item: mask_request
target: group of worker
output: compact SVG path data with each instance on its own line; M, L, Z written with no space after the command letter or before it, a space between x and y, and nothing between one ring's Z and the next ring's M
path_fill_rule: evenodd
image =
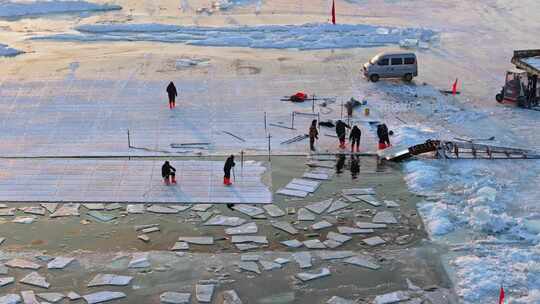
M351 144L351 153L358 152L360 151L360 144L362 133L359 127L355 125L352 128L347 124L341 120L338 120L335 125L336 134L339 141L339 149L346 149L346 129L351 129L349 136L349 140ZM379 124L377 127L377 135L379 140L378 149L384 149L391 146L389 136L391 132L388 131L386 124ZM313 120L309 129L310 149L312 151L316 151L315 146L315 142L318 138L319 133L317 126L317 120Z
M350 126L341 120L338 120L335 125L336 134L339 141L339 149L346 149L346 141L347 129L350 129L349 138L352 153L360 151L360 144L362 133L358 126ZM385 123L377 125L377 135L379 140L378 149L384 149L390 146L389 134L391 135ZM176 184L176 170L167 160L162 167L162 175L166 185ZM231 171L235 164L233 154L227 158L224 167L224 175L223 184L227 186L232 185L231 180ZM319 133L318 131L317 120L313 120L309 129L310 151L316 151L315 142L318 138ZM166 88L169 100L169 107L172 111L176 106L176 99L178 92L172 80ZM354 178L360 170L355 169L358 163L357 157L351 159L351 172ZM339 154L337 168L339 173L345 161L344 155Z
M169 161L165 161L165 162L162 166L162 175L165 185L169 186L169 185L177 183L176 178L176 169L171 165ZM235 165L234 159L234 155L230 155L226 160L224 166L224 174L223 183L226 187L232 185L231 178L231 171Z

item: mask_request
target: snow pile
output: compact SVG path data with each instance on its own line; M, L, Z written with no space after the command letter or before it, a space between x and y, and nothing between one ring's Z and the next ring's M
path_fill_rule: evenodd
M417 39L423 41L430 41L437 33L429 29L384 27L360 24L343 24L339 25L325 24L279 25L246 26L230 27L214 27L180 26L160 24L101 24L97 25L86 25L75 28L80 32L76 34L64 34L40 37L36 39L46 39L76 41L151 41L181 43L204 46L237 47L308 50L342 48L353 48L389 45L397 45L401 39Z
M408 161L404 165L406 183L413 192L428 197L418 207L428 232L435 241L444 243L459 250L449 260L454 272L452 277L456 285L456 291L462 298L464 303L488 303L496 300L502 282L514 303L536 303L540 294L540 210L537 206L540 191L536 186L540 179L540 161L513 161L465 160L456 161L422 160ZM397 131L396 141L409 142L422 139L430 133L407 127Z
M231 9L236 6L242 6L251 4L255 2L255 0L218 0L213 3L213 6L217 9L222 10L226 10ZM257 4L260 5L261 1L262 0L257 0Z
M18 55L23 53L22 51L12 48L8 47L7 45L1 44L0 45L0 57L9 57Z
M447 234L453 231L455 226L455 220L452 216L452 212L447 205L441 206L437 203L432 203L424 202L419 205L418 209L422 217L430 220L426 222L426 229L430 235L436 236L443 235Z
M455 258L451 263L453 267L457 269L456 276L457 294L462 297L465 303L481 303L496 302L501 284L505 287L507 298L511 299L510 303L521 304L538 303L540 292L540 246L529 248L508 247L500 245L496 246L475 244L469 249L475 253L468 254Z
M120 10L122 8L117 5L91 3L84 1L66 1L53 0L49 1L27 1L29 2L0 1L0 17L7 18L18 18L26 16L49 14L98 11Z
M178 70L186 68L193 67L201 65L206 65L209 63L209 59L186 58L181 58L181 59L176 60L175 66Z

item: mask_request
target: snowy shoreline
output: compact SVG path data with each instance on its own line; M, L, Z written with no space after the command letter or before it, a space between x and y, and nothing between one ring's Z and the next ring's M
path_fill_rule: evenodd
M358 48L402 44L406 42L414 41L426 48L438 37L438 33L430 29L386 27L363 24L346 24L336 25L321 23L311 23L299 25L274 25L223 27L182 26L152 23L147 24L119 24L85 25L74 28L80 33L43 36L31 38L60 41L79 41L86 42L109 41L147 41L173 43L181 43L189 45L220 47L244 47L266 49L287 49L310 50L348 48Z
M109 4L98 4L80 0L78 1L64 1L54 0L52 1L18 2L6 1L0 1L0 18L22 18L24 17L51 14L70 13L99 11L122 10L121 6Z

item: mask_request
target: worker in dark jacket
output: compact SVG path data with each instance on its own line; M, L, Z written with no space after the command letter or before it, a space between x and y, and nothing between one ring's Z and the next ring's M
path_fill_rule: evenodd
M232 184L230 180L230 176L231 170L235 165L234 159L234 155L232 155L227 158L227 159L224 166L224 179L223 183L228 186Z
M385 144L386 147L390 147L391 146L389 136L389 131L387 126L385 125L387 124L382 124L383 134L383 140Z
M355 144L356 146L356 152L359 152L359 146L361 138L361 130L355 125L352 129L350 133L349 139L351 143L351 152L354 153L355 151Z
M380 125L377 125L377 129L378 145L378 149L381 150L386 148L385 138L384 129L381 123Z
M169 100L169 105L170 109L173 109L175 106L175 99L178 94L177 95L177 90L173 82L171 81L166 90L168 94Z
M336 124L336 133L338 137L340 143L339 147L342 149L346 148L345 147L346 129L351 127L339 119Z
M169 161L165 161L165 162L162 167L162 176L166 185L170 185L170 183L175 184L176 184L175 174L176 170L175 168L170 165Z
M315 151L315 149L314 144L316 139L318 139L317 120L313 120L309 130L310 148L311 151Z

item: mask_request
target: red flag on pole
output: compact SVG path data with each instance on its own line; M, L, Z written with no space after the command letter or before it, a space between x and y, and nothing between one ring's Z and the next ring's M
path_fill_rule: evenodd
M332 5L332 24L336 24L335 8L335 1L333 0Z
M499 304L504 304L505 294L504 289L501 285L499 299Z
M452 86L452 95L454 95L454 97L457 93L457 88L458 80L456 77L456 79Z

